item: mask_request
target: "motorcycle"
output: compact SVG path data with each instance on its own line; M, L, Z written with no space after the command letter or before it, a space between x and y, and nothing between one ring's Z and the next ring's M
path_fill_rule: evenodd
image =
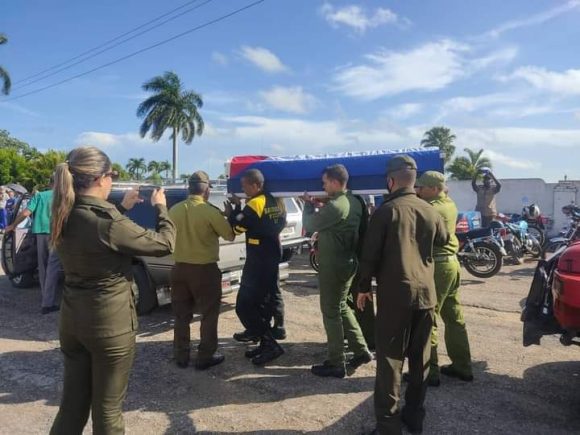
M484 228L456 234L459 240L460 246L457 256L460 262L471 275L480 278L488 278L495 275L502 269L503 258L506 254L502 239L496 236L492 228Z
M507 253L511 257L519 264L522 260L523 256L527 254L535 258L540 258L542 250L540 241L534 235L529 232L529 226L527 220L515 220L513 215L510 217L499 213L498 220L491 225L496 230L503 228L507 231L501 232L501 236L504 242Z
M561 231L558 236L550 239L546 244L541 254L543 259L545 259L550 255L558 251L561 247L566 246L571 242L576 240L580 240L580 207L573 204L571 204L562 208L562 212L566 215L570 217L570 222L569 226Z
M318 250L318 233L314 232L311 237L309 243L310 247L309 252L309 257L310 267L317 272L319 271Z

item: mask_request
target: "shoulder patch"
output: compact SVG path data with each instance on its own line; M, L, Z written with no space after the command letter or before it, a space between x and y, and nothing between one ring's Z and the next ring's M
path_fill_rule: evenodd
M262 194L251 199L247 202L246 206L249 207L261 218L264 212L265 207L266 203L266 195Z

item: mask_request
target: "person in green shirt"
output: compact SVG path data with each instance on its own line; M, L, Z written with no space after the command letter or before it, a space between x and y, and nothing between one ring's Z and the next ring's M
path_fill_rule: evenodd
M25 209L15 218L13 223L6 228L6 232L11 232L23 221L28 217L32 217L32 224L31 231L35 236L37 253L39 282L42 296L41 307L41 313L46 314L59 310L58 294L57 296L59 281L62 275L62 267L55 251L49 247L50 243L50 229L51 209L53 197L53 189L43 191L38 192L32 196ZM53 180L52 176L50 182L52 187Z
M218 345L218 321L220 310L222 293L221 272L217 264L219 260L219 237L232 242L235 236L232 228L220 210L208 202L211 184L208 174L202 171L193 172L189 180L189 195L187 199L176 204L169 210L169 215L177 227L177 236L175 250L173 254L175 261L171 276L172 308L175 316L174 333L174 357L179 368L188 367L190 356L190 325L195 307L201 313L200 340L195 368L199 370L204 370L224 361L224 356L216 352Z
M305 203L303 214L303 224L306 232L318 232L320 305L328 344L328 358L321 364L311 366L311 372L316 376L344 378L348 368L351 373L361 365L372 361L372 355L369 351L359 324L356 319L353 311L347 303L350 289L358 268L359 231L363 214L361 202L347 191L348 172L342 164L326 167L322 177L323 187L329 198L325 204L317 208L314 199L306 194L302 198ZM348 362L348 367L345 363L344 340L345 336L354 355Z
M446 365L439 368L437 350L438 343L437 322L435 317L431 338L431 348L430 371L428 381L430 386L440 386L440 373L452 377L468 382L473 381L473 376L469 342L464 319L459 298L460 276L460 265L456 257L459 247L459 242L455 234L455 229L458 212L455 203L445 192L445 178L442 173L435 171L426 171L415 183L417 195L431 204L443 219L450 235L449 242L443 246L434 248L435 274L435 283L437 295L437 304L435 310L435 314L441 317L445 325L445 341L448 355L451 360L451 365Z

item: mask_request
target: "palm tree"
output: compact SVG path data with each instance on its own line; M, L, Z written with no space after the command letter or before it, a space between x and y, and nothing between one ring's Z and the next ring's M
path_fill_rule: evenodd
M165 161L159 162L159 172L165 172L165 178L168 178L168 173L171 169L171 165L166 159Z
M151 173L152 174L158 174L160 171L159 166L160 168L160 163L154 160L153 160L149 162L147 166L147 171Z
M8 73L5 69L0 66L0 79L3 83L2 88L2 92L4 95L8 95L10 91L11 86L11 82L10 77ZM8 40L5 34L0 34L0 45L5 44Z
M444 161L446 166L450 161L455 151L455 147L453 143L456 137L451 131L450 129L442 126L432 128L425 133L424 137L421 141L421 145L424 147L438 147L444 154Z
M468 155L468 157L461 156L454 159L447 169L453 179L462 180L470 180L478 173L481 168L486 167L491 168L492 164L489 158L482 156L484 150L475 151L468 148L463 149Z
M204 122L198 110L203 106L202 97L195 92L183 89L180 79L174 72L166 72L161 76L157 76L142 85L142 90L154 92L154 94L141 103L137 110L137 116L144 119L140 129L140 134L143 138L150 132L151 138L155 141L159 141L167 129L171 129L171 137L173 144L173 162L172 169L174 182L178 173L178 137L181 133L182 140L189 145L196 135L202 135L204 127Z
M147 167L144 158L130 158L126 166L127 171L135 178L139 180L144 172L146 171Z

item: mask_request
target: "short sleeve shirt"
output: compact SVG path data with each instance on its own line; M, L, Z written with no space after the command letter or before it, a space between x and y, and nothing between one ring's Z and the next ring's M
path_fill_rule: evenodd
M27 208L33 215L32 232L34 234L50 234L50 226L51 210L53 195L53 190L47 190L35 194L28 203Z

